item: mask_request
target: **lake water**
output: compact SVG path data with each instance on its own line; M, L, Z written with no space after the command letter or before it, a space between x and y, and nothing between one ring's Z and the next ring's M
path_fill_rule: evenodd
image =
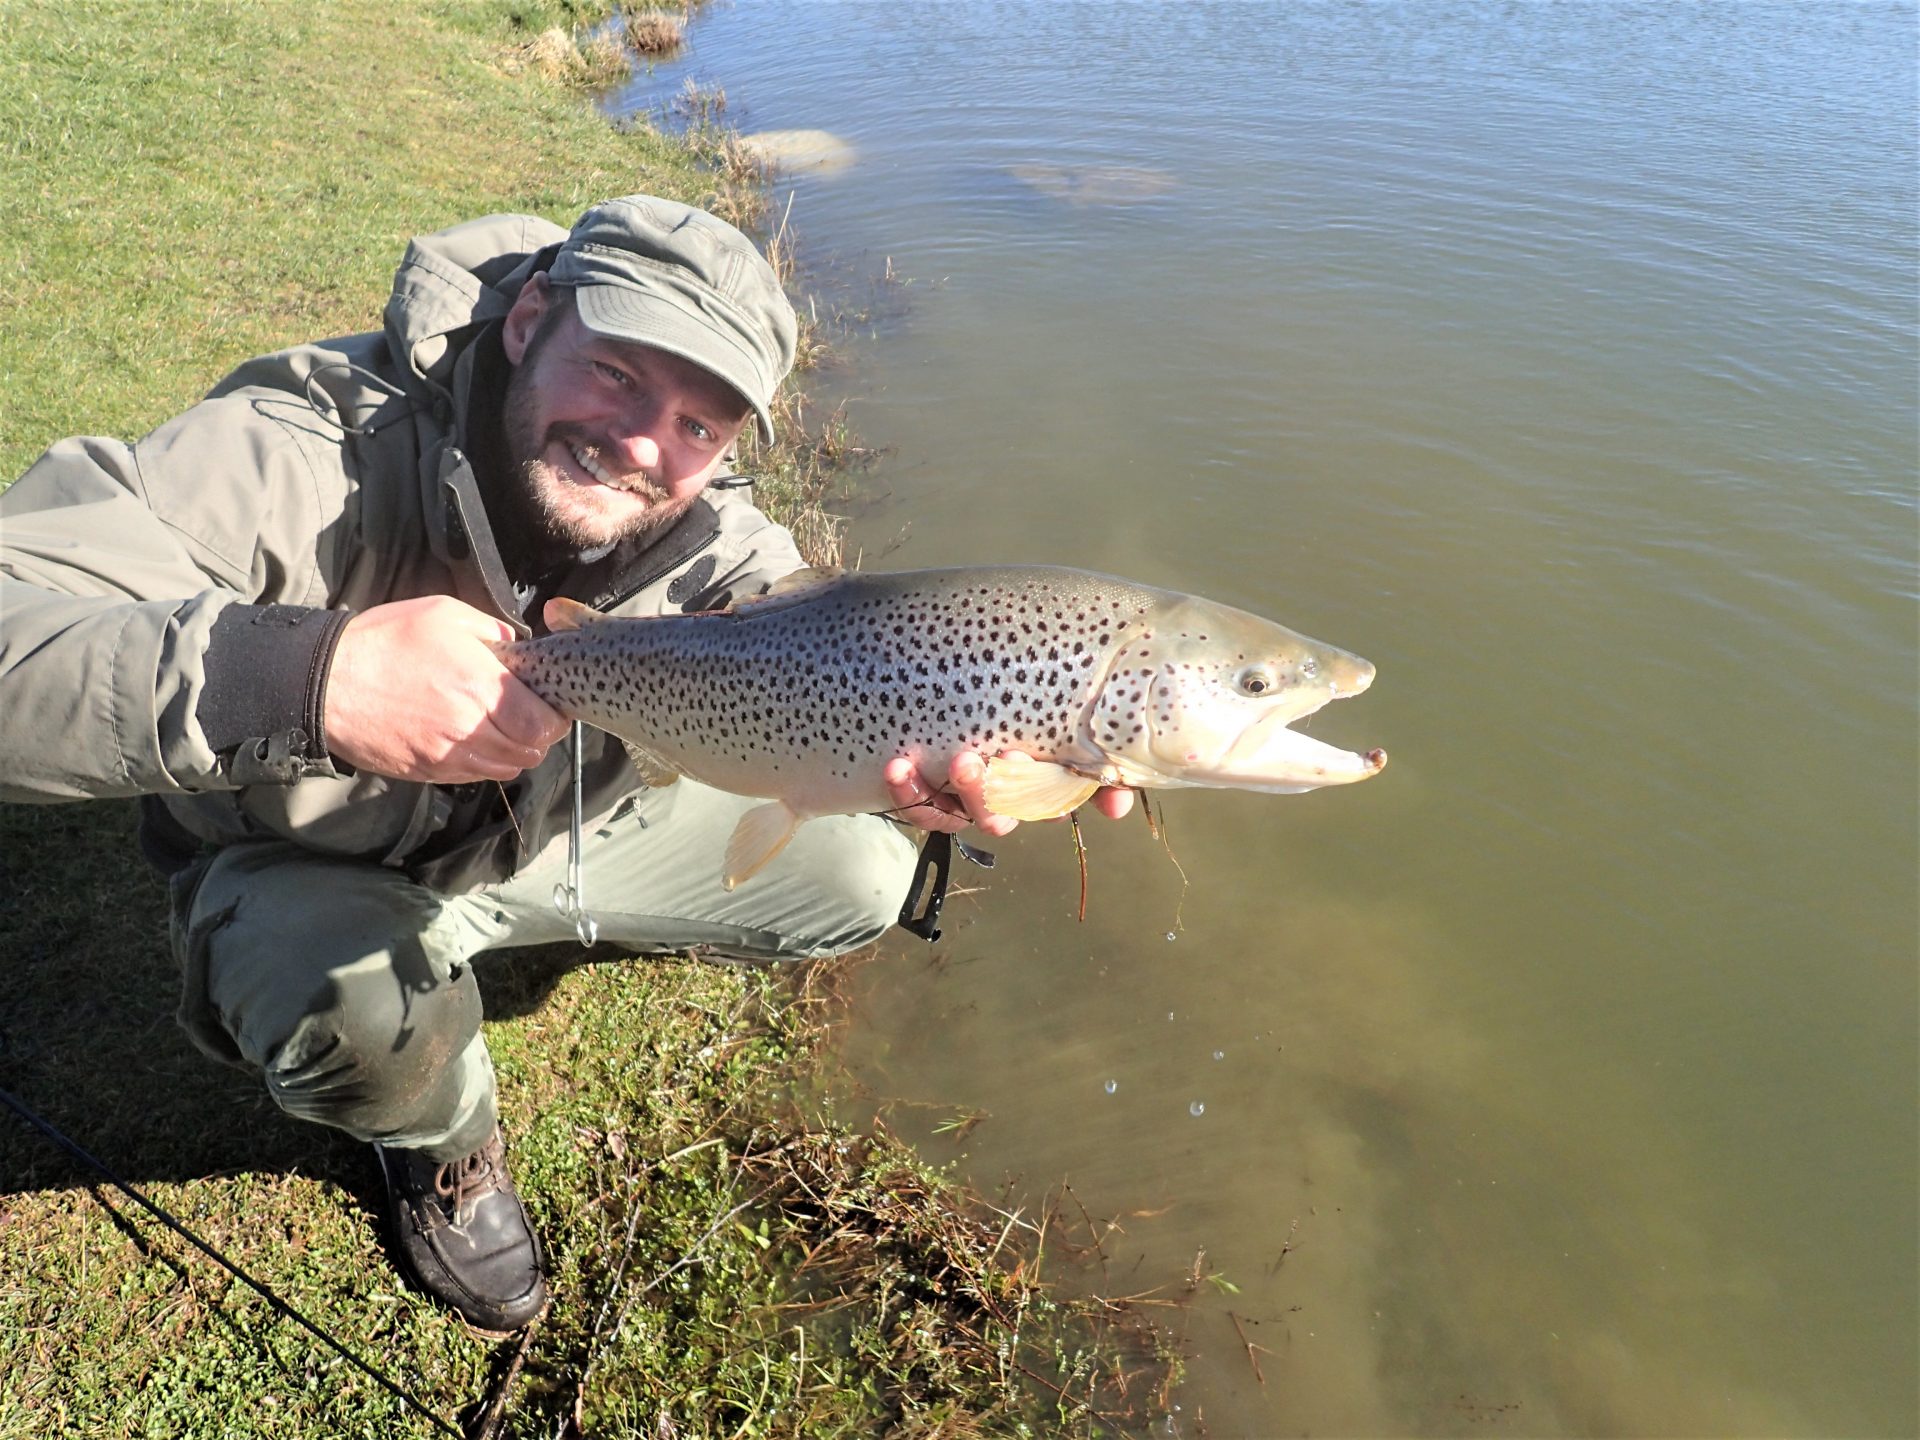
M1359 652L1380 667L1373 690L1312 720L1320 739L1392 753L1379 779L1299 797L1179 791L1164 806L1173 857L1140 822L1090 822L1088 918L1065 826L1024 826L931 949L902 937L859 976L848 1058L874 1110L981 1185L1033 1206L1064 1176L1092 1215L1126 1218L1107 1248L1113 1289L1181 1294L1200 1250L1210 1271L1183 1323L1191 1375L1156 1434L1894 1435L1915 1433L1920 1156L1916 718L1916 12L1912 5L751 4L704 9L687 55L638 82L624 103L655 108L688 76L723 85L742 129L826 127L855 147L853 164L782 185L823 287L891 268L901 278L822 386L886 455L854 516L869 568L1015 560L1072 564L1211 595ZM957 1145L943 1121L984 1113Z

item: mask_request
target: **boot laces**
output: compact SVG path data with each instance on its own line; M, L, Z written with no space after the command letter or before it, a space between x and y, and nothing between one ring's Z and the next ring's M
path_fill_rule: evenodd
M500 1188L502 1177L500 1162L504 1149L496 1140L460 1160L439 1165L434 1174L434 1192L447 1202L452 1213L452 1225L460 1227L470 1222L479 1201Z

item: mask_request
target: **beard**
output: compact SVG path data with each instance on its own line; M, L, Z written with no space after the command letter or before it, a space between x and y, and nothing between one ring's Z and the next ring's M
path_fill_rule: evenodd
M600 459L607 451L586 428L568 422L540 423L530 381L535 354L531 351L509 377L503 408L502 437L508 464L500 488L496 539L512 571L523 578L546 572L558 565L657 532L684 515L696 496L670 500L649 475L633 486L649 503L637 513L603 514L592 498L621 493L612 487L582 487L543 458L553 445L565 445Z

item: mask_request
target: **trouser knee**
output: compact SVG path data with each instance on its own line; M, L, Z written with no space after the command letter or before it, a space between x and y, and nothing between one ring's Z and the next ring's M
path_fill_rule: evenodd
M433 949L436 898L391 871L318 857L278 843L236 847L174 884L174 943L183 971L181 1021L201 1050L261 1074L274 1101L289 1114L347 1131L363 1139L435 1145L491 1127L492 1078L480 1034L482 1003L469 965Z
M460 1111L466 1080L461 1066L480 1031L483 1006L470 970L463 966L444 981L409 987L393 971L357 964L336 973L304 1006L279 1008L276 1014L254 1016L242 1027L247 1058L258 1065L274 1102L290 1115L343 1129L369 1140L390 1139L443 1128Z
M794 954L816 957L840 954L873 942L898 921L916 863L915 843L896 827L871 816L835 816L809 822L811 849L802 872L809 893L804 921L795 925Z

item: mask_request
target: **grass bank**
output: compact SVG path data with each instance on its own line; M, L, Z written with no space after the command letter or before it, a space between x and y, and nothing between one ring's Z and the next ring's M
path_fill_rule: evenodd
M504 1435L930 1435L1099 1433L1151 1404L1161 1373L1127 1306L1057 1303L1034 1279L1046 1254L1093 1241L1043 1214L1001 1216L955 1193L885 1135L849 1136L818 1121L806 1102L820 1003L807 977L549 950L492 959L480 967L516 1172L550 1248L558 1300L523 1355L478 1341L399 1283L380 1250L375 1179L365 1147L280 1117L251 1079L201 1060L176 1028L163 892L134 855L131 806L0 807L0 1080L441 1414L463 1425L505 1395ZM16 476L50 440L75 432L136 436L189 403L230 365L258 351L373 325L406 237L493 210L533 211L565 224L592 200L639 190L713 201L712 152L640 127L616 134L565 83L570 60L542 35L591 20L592 0L184 4L0 0L0 478ZM60 1152L0 1112L0 1435L386 1437L438 1432ZM829 433L774 459L776 504L803 501L839 438Z

